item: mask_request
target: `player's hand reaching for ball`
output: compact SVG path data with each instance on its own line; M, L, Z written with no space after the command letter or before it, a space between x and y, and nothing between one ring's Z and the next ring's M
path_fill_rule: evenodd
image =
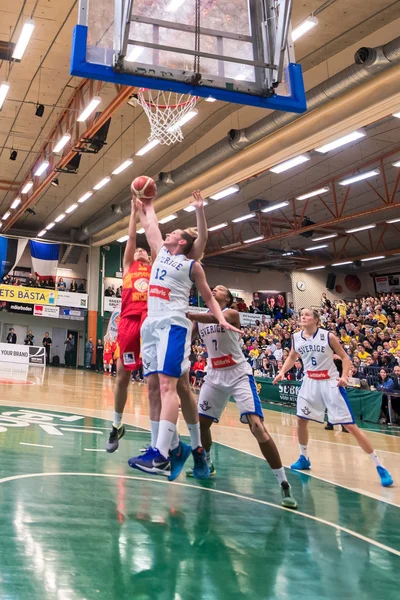
M285 374L282 370L281 372L277 374L273 380L272 384L275 385L281 381L285 380Z
M204 205L204 200L200 191L201 190L193 190L192 195L193 199L192 199L190 204L195 208L202 208Z

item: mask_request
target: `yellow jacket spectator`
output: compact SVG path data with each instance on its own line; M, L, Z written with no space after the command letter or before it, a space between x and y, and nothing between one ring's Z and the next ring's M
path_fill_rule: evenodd
M345 302L343 301L345 300L339 300L337 303L336 307L338 312L338 316L344 318L346 317L347 311L347 307Z

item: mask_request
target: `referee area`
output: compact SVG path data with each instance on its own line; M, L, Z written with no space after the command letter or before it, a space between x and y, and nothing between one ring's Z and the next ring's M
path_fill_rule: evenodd
M256 442L239 420L235 405L230 402L220 424L213 427L216 476L202 483L183 475L174 483L130 469L126 461L149 441L146 385L132 384L126 412L127 433L115 455L104 452L108 431L114 381L82 372L47 370L42 384L31 374L24 386L19 381L4 387L0 418L0 443L3 467L0 482L2 505L1 532L2 538L0 568L2 598L54 598L76 600L100 598L177 599L283 599L396 598L397 584L393 576L400 563L400 534L397 526L400 497L397 487L382 489L368 460L347 434L323 431L323 427L313 423L310 428L310 449L314 462L310 474L289 472L289 481L299 505L298 512L282 508L274 476L260 456ZM265 409L265 420L287 466L298 453L294 415ZM368 432L396 481L400 479L397 456L400 450L399 435L376 426ZM180 418L181 435L187 433ZM29 401L23 392L29 387Z

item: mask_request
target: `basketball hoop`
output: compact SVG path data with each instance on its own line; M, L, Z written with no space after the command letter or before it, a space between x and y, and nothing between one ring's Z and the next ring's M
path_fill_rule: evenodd
M151 132L148 138L150 142L156 140L161 144L170 145L183 140L183 134L181 128L185 122L191 118L190 112L194 110L197 102L197 97L195 96L169 91L158 91L141 87L138 92L137 102L144 110L150 122Z

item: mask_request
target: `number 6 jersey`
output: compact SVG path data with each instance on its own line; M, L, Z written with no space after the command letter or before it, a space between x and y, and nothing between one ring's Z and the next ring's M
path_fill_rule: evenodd
M329 342L329 337L330 333L324 329L318 328L313 337L309 338L305 338L302 331L293 334L293 348L295 352L299 354L302 360L306 376L311 379L320 380L338 378L339 374L335 365L333 358L334 353Z
M166 313L177 313L184 317L189 307L189 298L190 290L193 284L191 277L191 270L195 261L187 258L185 255L172 255L165 246L162 246L153 264L151 274L149 285L148 300L148 316L166 316Z

